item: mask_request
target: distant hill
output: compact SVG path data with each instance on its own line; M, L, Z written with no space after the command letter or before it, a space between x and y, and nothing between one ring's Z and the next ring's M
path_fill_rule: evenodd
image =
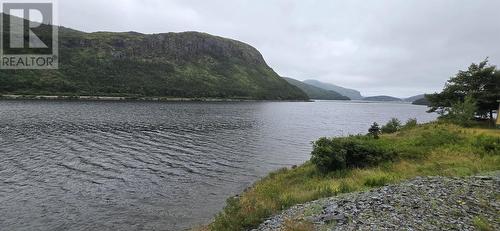
M390 96L380 95L382 96L375 96L367 97L363 98L363 100L370 101L381 101L385 102L396 101L403 101L402 99Z
M333 84L327 83L322 82L317 80L305 80L303 82L313 86L327 90L335 91L336 92L344 96L346 96L353 100L359 100L363 99L363 97L359 91L338 86Z
M425 98L425 94L422 94L418 95L410 97L403 99L403 101L408 102L413 102L417 100L419 100L423 98Z
M404 99L405 102L410 102L415 105L426 105L426 106L430 104L430 102L425 98L425 94L421 94L419 95L418 95L407 98Z
M430 102L426 99L428 98L423 97L425 98L421 98L416 100L412 102L412 104L417 105L422 105L426 106L430 105Z
M0 70L0 94L68 95L118 96L145 97L228 98L283 100L304 100L309 99L306 94L283 79L268 66L259 51L250 45L234 40L197 32L146 34L131 32L116 33L112 32L103 32L87 33L59 26L59 70ZM50 25L43 25L36 29L42 41L47 41ZM6 32L5 37L10 37Z
M349 98L338 93L334 91L328 90L313 86L295 79L290 78L286 77L282 77L289 83L297 87L307 94L309 98L313 99L326 100L350 100Z

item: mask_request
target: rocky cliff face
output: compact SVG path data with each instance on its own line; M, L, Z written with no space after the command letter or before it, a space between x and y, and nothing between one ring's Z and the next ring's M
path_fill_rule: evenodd
M64 38L61 44L63 48L72 49L76 48L93 49L97 49L107 52L112 55L123 58L152 58L156 56L160 56L164 58L169 58L173 60L188 60L194 57L206 55L216 58L238 59L243 62L258 65L266 65L265 61L258 50L247 44L238 41L198 32L167 33L147 35L134 32L118 33L100 32L88 34L78 32L78 36L74 36L75 31L66 30L62 30L62 38Z

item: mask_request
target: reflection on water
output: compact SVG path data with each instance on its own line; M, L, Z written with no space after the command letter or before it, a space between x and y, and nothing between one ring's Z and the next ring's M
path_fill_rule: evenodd
M310 142L322 136L338 136L365 132L372 122L384 122L393 116L405 120L414 116L424 122L434 119L434 115L425 113L425 107L402 104L321 101L312 103L304 102L175 103L135 102L77 102L55 101L0 101L0 227L7 230L153 230L178 230L210 220L215 213L222 208L227 197L237 193L268 172L281 167L301 163L308 159L311 147Z

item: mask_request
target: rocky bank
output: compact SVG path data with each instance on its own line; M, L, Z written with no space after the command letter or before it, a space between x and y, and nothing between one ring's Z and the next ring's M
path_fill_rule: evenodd
M485 175L462 178L430 177L420 177L394 185L390 185L364 192L351 193L294 206L280 214L265 221L254 231L287 230L294 230L289 227L299 227L316 230L476 230L479 220L492 230L500 230L500 172L496 172Z

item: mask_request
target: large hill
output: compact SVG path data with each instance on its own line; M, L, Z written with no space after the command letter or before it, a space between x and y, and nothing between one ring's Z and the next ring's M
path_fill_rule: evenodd
M321 82L317 80L305 80L304 83L327 90L335 91L336 92L344 96L346 96L353 100L359 100L363 99L363 97L359 91L342 87L333 84Z
M100 95L131 96L198 97L287 100L308 100L307 95L296 87L289 84L269 67L258 50L249 45L238 41L196 32L149 34L130 32L119 33L107 32L85 33L60 26L59 31L59 70L0 70L0 94ZM37 29L43 32L50 28L47 24Z
M338 93L337 92L316 87L292 78L282 77L286 80L291 84L297 87L307 94L309 98L313 99L324 100L350 100L349 98Z

